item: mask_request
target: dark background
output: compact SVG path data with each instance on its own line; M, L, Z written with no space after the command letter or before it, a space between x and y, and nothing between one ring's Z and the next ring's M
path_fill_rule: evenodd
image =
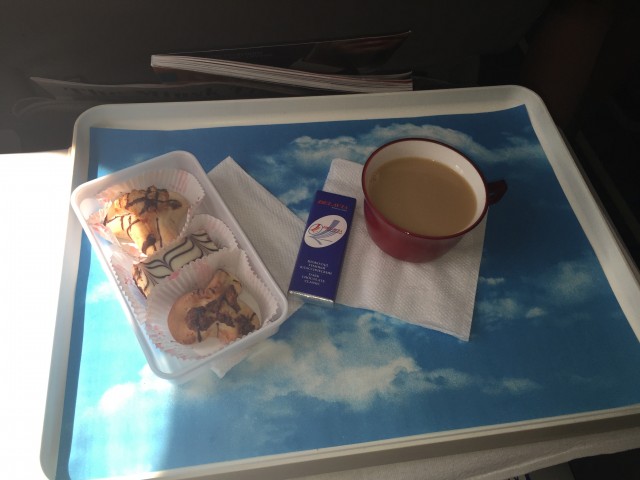
M398 32L411 29L411 35L390 61L390 67L413 69L416 89L454 88L504 84L524 85L540 95L587 175L628 252L633 269L640 265L640 54L640 2L629 0L446 0L369 1L325 0L315 3L285 0L223 0L166 2L147 0L98 2L89 0L1 0L0 29L0 153L28 152L68 148L71 144L73 125L78 115L96 102L41 101L46 95L28 79L32 76L104 84L153 83L159 82L149 65L150 55L157 53L258 45L289 41L306 41ZM639 451L575 460L569 464L576 480L601 478L640 479Z

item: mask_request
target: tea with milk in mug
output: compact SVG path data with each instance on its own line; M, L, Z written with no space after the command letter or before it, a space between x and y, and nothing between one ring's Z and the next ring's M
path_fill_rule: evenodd
M463 230L471 224L476 210L476 197L472 188L462 176L446 165L430 159L417 157L407 157L392 160L386 163L373 172L368 185L368 191L371 202L384 217L398 227L415 234L427 236L445 236L455 234Z

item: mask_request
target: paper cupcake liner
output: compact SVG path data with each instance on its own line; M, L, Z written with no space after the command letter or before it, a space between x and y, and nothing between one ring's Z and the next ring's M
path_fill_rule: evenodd
M147 310L147 301L145 297L137 286L133 278L132 273L133 260L131 256L116 251L112 256L110 260L112 268L115 274L116 281L125 299L130 306L136 320L140 325L144 324L146 320Z
M253 271L246 253L239 249L223 249L184 266L154 288L148 298L145 328L149 337L156 346L168 354L183 359L200 359L209 357L226 348L241 350L243 345L255 332L249 334L227 345L215 338L209 338L198 344L184 345L177 342L170 333L167 322L170 309L181 296L192 291L205 288L209 283L218 269L223 269L238 278L242 285L242 291L239 298L252 308L261 320L261 327L274 320L278 309L276 300L266 286Z
M146 257L133 242L128 242L117 238L108 227L104 226L102 222L112 202L120 196L133 190L146 189L153 185L157 187L181 194L189 203L190 207L187 212L185 223L180 234L184 233L190 220L198 206L204 197L204 190L196 178L191 173L177 169L159 169L144 172L123 182L113 185L99 193L96 198L102 207L87 218L87 222L96 233L109 242L120 247L123 252L137 258L142 258Z

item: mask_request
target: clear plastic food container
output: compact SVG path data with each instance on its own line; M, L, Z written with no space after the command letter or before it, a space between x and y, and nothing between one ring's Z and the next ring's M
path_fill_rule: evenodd
M218 363L223 364L231 362L244 351L276 333L280 325L287 317L287 300L242 229L209 179L199 162L192 154L182 151L174 151L80 185L72 193L71 204L102 266L116 291L127 318L152 371L161 378L177 383L181 383L194 377ZM128 246L124 246L106 237L95 224L96 215L104 206L103 194L116 185L126 185L140 178L154 178L154 172L167 169L186 172L195 178L203 190L193 195L198 199L186 219L187 225L194 217L205 214L219 220L228 227L236 241L235 245L221 245L227 248L237 248L245 253L252 270L260 283L264 285L272 307L268 312L262 312L262 323L259 329L229 344L206 355L175 355L164 345L159 343L149 334L147 312L147 297L134 293L130 279L126 279L127 268L122 268L124 258L130 257L131 264L139 260ZM169 188L163 185L154 185L159 188Z

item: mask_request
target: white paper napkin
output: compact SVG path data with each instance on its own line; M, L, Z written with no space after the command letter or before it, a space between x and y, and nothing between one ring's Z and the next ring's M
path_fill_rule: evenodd
M484 221L447 254L431 263L417 264L399 261L383 253L368 236L363 213L363 196L360 185L362 165L337 158L332 164L323 190L357 198L357 204L336 301L345 305L374 310L407 322L440 331L465 341L469 338L485 228ZM241 226L283 292L287 292L304 228L305 223L245 171L229 156L209 172L208 176ZM212 368L220 377L247 355L214 362ZM289 299L289 314L293 314L301 305L300 299Z
M332 164L323 190L356 198L357 204L346 254L337 299L338 303L377 311L405 321L452 335L464 341L469 339L486 222L485 220L448 253L433 261L421 264L399 261L381 251L373 242L367 233L363 208L364 197L361 187L362 165L337 158Z
M294 214L281 202L243 170L231 157L227 157L207 174L209 178L227 205L254 247L281 290L287 292L301 238L304 231L305 222ZM234 366L248 356L251 350L236 352L232 357L216 359L211 363L211 369L221 378ZM291 298L288 302L288 314L292 315L302 304L301 299Z

